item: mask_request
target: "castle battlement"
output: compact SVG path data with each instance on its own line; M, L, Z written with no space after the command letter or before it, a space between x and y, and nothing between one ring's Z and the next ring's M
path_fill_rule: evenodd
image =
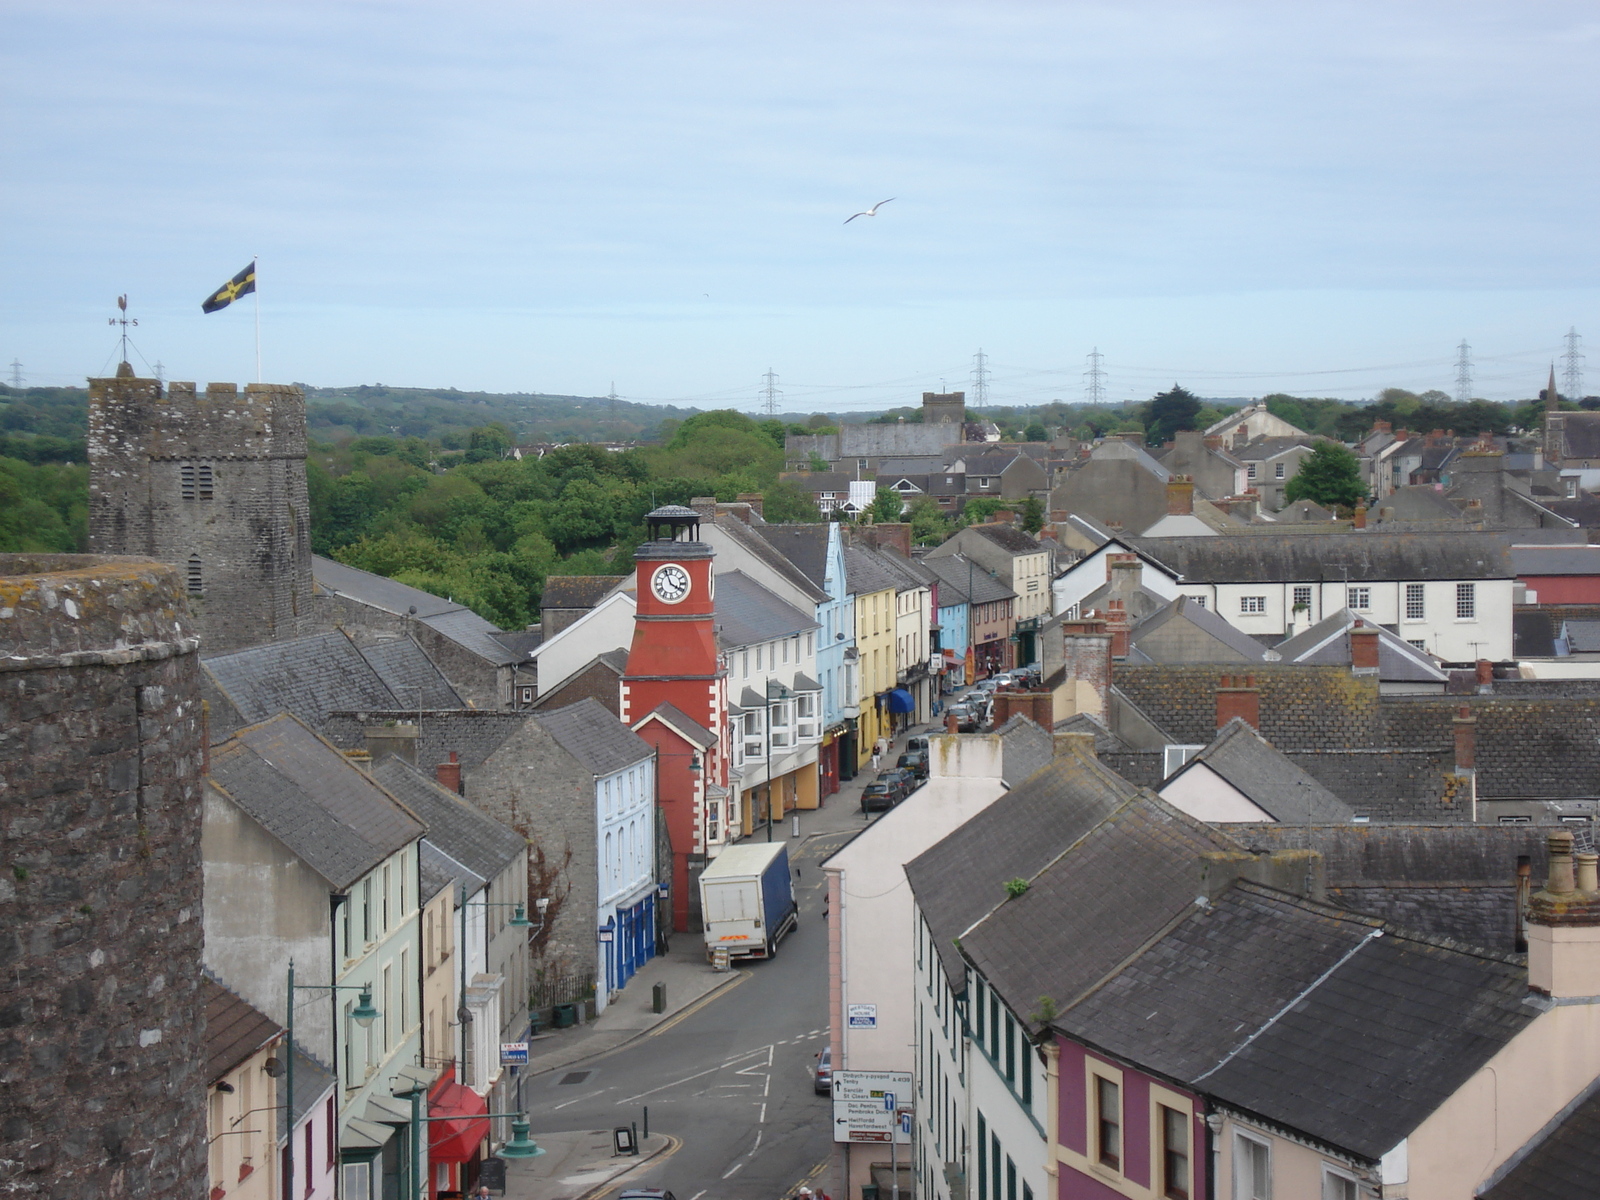
M300 388L281 384L246 384L242 390L233 383L209 382L202 393L194 382L175 381L163 387L159 380L123 376L89 380L89 447L94 452L113 454L121 448L137 446L141 456L151 460L212 458L227 459L302 457L306 454L305 399Z

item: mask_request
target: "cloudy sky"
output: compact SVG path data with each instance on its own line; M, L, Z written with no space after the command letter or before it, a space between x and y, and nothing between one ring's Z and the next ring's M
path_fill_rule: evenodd
M1108 399L1143 398L1176 380L1205 395L1370 395L1386 385L1454 390L1456 345L1470 342L1476 395L1500 399L1533 395L1570 326L1598 340L1587 391L1600 391L1600 229L1596 223L1600 10L1592 3L981 3L452 3L7 0L0 31L0 358L35 383L75 383L115 362L114 298L129 294L139 369L159 361L170 379L254 378L254 306L202 316L200 300L257 254L265 378L588 394L750 408L770 367L792 411L860 409L912 401L923 389L970 387L974 353L988 354L994 403L1084 399L1086 355L1103 352ZM893 195L874 220L843 218Z

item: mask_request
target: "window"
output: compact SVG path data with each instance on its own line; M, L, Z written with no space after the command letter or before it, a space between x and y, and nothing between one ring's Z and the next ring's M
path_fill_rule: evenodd
M369 1200L371 1189L371 1162L361 1162L359 1163L346 1163L344 1167L344 1189L343 1193L347 1200Z
M369 877L363 881L362 890L362 916L363 944L372 942L372 881Z
M1016 1028L1014 1020L1008 1011L1005 1020L1005 1076L1008 1083L1014 1084L1016 1080Z
M1271 1200L1270 1171L1270 1149L1267 1142L1240 1134L1236 1135L1234 1163L1234 1200Z
M1280 480L1285 479L1286 469L1286 464L1280 462L1275 464L1274 473L1275 479Z
M1033 1100L1033 1050L1026 1040L1022 1039L1021 1069L1022 1067L1021 1097L1024 1107L1031 1108Z
M1103 1076L1095 1075L1096 1158L1098 1162L1114 1170L1120 1170L1121 1146L1121 1123L1120 1088L1117 1083Z
M1407 644L1421 651L1427 651L1426 639L1408 639Z
M213 470L209 464L201 464L197 470L197 490L198 498L202 500L213 500L214 491Z
M383 869L382 875L381 918L381 928L385 933L389 930L390 924L391 868L386 864Z
M1266 596L1242 596L1240 600L1240 612L1244 614L1261 614L1266 612Z
M756 651L755 668L758 673L762 671L763 667L763 645L756 645Z
M1186 763L1206 747L1202 744L1166 744L1164 748L1164 770L1163 779L1168 778L1174 774Z
M198 555L192 555L187 562L187 593L192 596L199 596L203 594L203 572L202 561Z
M1371 605L1371 588L1364 586L1347 587L1346 606L1352 610L1363 611L1370 609Z
M1359 1200L1359 1190L1357 1182L1353 1177L1324 1166L1322 1186L1322 1200Z
M1476 620L1475 583L1461 583L1456 585L1456 619L1461 620Z
M988 1200L988 1183L987 1160L988 1153L987 1122L980 1110L978 1117L977 1149L978 1159L977 1173L978 1191L978 1200Z
M1188 1200L1190 1187L1189 1144L1189 1119L1185 1112L1162 1105L1159 1109L1161 1129L1161 1175L1162 1195L1170 1200Z
M1199 608L1204 609L1207 607L1207 597L1200 595L1192 595L1188 597L1189 601Z
M1253 482L1257 477L1257 464L1253 463L1247 464L1247 478Z
M1313 589L1309 586L1301 585L1293 587L1292 598L1292 604L1294 608L1309 612L1311 606Z
M1405 585L1405 618L1410 621L1419 621L1425 619L1425 585L1418 583L1413 583Z
M195 469L193 464L183 464L180 468L180 489L182 500L191 501L195 498Z

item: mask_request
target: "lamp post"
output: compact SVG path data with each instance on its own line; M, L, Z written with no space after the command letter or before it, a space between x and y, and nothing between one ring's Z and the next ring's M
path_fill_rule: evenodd
M782 684L769 679L765 680L766 714L765 762L764 766L766 798L765 807L766 841L771 842L773 837L771 778L772 736L773 736L772 705L774 687L780 701L790 695L789 689Z
M409 1128L411 1152L409 1156L411 1165L410 1196L415 1200L421 1200L423 1179L420 1174L420 1134L422 1126L434 1122L463 1120L462 1116L426 1117L420 1116L420 1101L428 1089L419 1086L391 1093L395 1098L410 1100L411 1114ZM511 1141L502 1146L498 1157L518 1159L535 1158L547 1152L528 1137L529 1125L522 1110L509 1112L490 1112L483 1114L482 1119L514 1118L512 1123L513 1135Z
M359 995L358 1004L351 1012L351 1018L363 1028L369 1028L381 1014L373 1005L370 985L296 984L294 963L291 958L287 971L287 997L285 1087L285 1128L286 1137L285 1170L286 1200L293 1200L295 1139L293 1123L294 1075L294 1029L295 995L297 990L357 991Z
M466 1027L471 1022L471 1014L466 1004L467 976L467 909L469 904L485 908L511 908L515 911L508 923L511 927L522 929L535 928L535 933L542 931L549 902L548 898L540 898L534 902L540 919L537 928L527 919L525 903L505 903L468 900L465 884L460 884L461 932L458 950L460 957L460 989L457 1015L461 1030L462 1045L460 1061L464 1064L466 1058L468 1033ZM487 968L488 935L486 914L485 949Z

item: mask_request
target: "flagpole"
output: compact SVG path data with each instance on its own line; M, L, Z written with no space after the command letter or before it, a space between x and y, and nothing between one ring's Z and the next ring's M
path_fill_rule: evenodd
M253 291L256 297L255 304L255 330L257 383L262 384L260 318L260 303L259 280ZM252 263L252 274L254 275L258 268L258 256L253 256Z

